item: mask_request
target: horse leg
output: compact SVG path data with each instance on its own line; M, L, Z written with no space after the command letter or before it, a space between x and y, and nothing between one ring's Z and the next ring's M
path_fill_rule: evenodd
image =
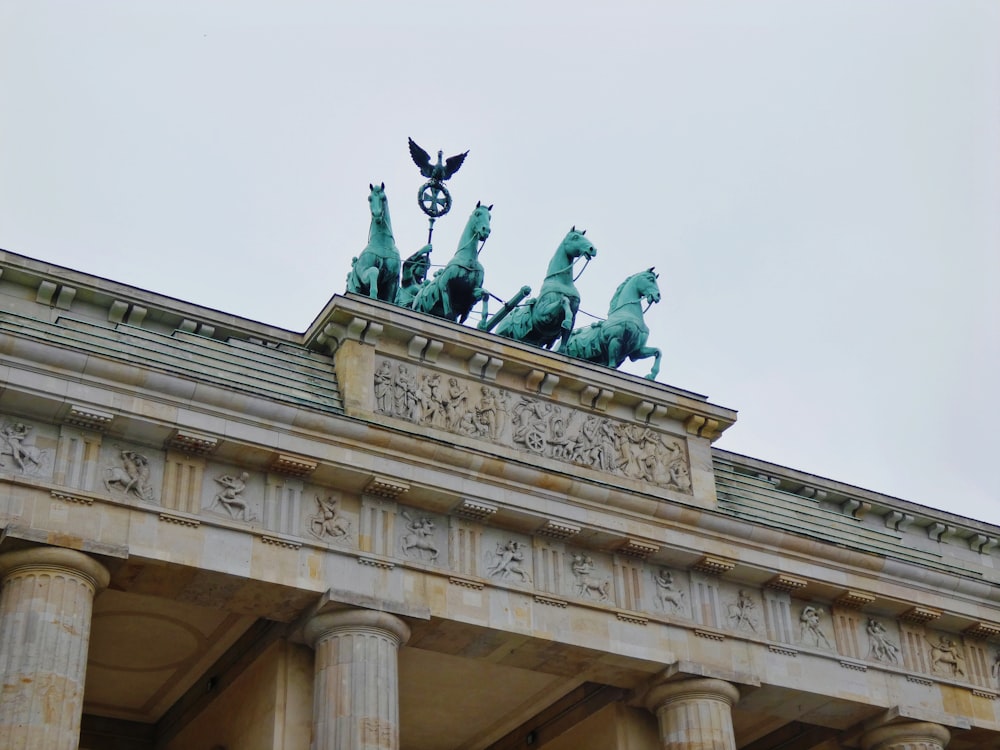
M662 353L660 349L653 347L644 346L637 349L628 356L631 361L635 361L653 356L655 358L653 366L649 374L645 376L646 379L655 380L659 372Z
M378 280L379 270L376 266L372 266L364 271L363 274L364 283L367 285L369 297L373 299L378 299Z
M573 326L575 316L573 312L569 297L564 296L562 299L563 319L560 325L560 340L556 351L561 351L567 342Z
M625 358L619 359L619 352L621 347L621 343L617 337L613 337L608 340L607 359L607 366L613 369L617 368Z
M473 293L476 298L480 300L482 304L481 309L481 320L486 320L489 315L488 311L489 293L484 289L480 288L476 288Z

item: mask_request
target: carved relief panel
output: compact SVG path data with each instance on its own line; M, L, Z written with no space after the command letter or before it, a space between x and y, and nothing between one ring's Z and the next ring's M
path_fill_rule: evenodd
M612 585L612 571L610 561L604 556L582 551L568 551L566 560L572 577L566 580L569 590L562 593L581 599L588 599L607 604L615 604L614 591Z
M647 566L648 577L651 582L652 596L652 611L687 618L691 618L691 599L689 595L690 586L688 574L661 566Z
M748 635L763 637L765 635L760 592L748 587L742 587L734 590L727 585L723 590L722 599L724 603L723 618L723 627L730 630Z
M306 492L300 494L300 499L305 495L304 503L310 512L306 513L304 525L308 534L319 541L342 546L353 546L357 545L358 513L358 503L352 499L344 497L342 493L332 492L323 488L311 488ZM286 482L285 491L289 491Z
M865 620L865 632L867 648L865 659L895 666L902 666L901 649L899 645L899 635L897 623L878 616L867 616Z
M29 423L13 417L0 417L0 471L27 476L51 478L56 444L55 430L49 425Z
M163 483L163 452L147 448L105 441L100 448L100 464L99 481L104 491L114 498L132 501L137 500L148 503L159 503L159 489Z
M231 520L260 524L262 519L262 505L265 492L265 482L262 474L245 470L237 467L227 467L214 464L205 470L200 497L202 511Z
M828 651L836 651L832 629L832 619L830 615L830 608L817 602L801 602L793 610L794 615L795 641L800 646Z
M482 576L498 583L523 587L531 587L534 582L532 546L530 537L498 529L484 529L483 537Z
M548 400L516 394L501 388L417 368L411 365L383 359L378 365L374 377L375 412L421 425L505 445L521 451L567 463L650 483L685 493L691 493L690 465L684 438L658 432L642 425L628 423L554 403Z
M947 633L937 632L928 632L926 638L926 645L931 674L953 680L969 681L970 671L965 646L959 637Z
M400 506L397 522L397 555L415 561L446 567L448 563L448 525L447 518L420 510L412 509Z

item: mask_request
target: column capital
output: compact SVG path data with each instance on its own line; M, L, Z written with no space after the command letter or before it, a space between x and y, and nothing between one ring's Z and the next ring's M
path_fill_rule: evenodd
M723 680L712 678L690 678L679 680L659 683L650 689L644 698L644 703L649 711L656 712L661 708L673 702L684 700L711 700L723 702L732 707L739 699L740 695L738 689L730 683Z
M410 636L410 629L404 621L389 613L374 610L355 608L345 608L313 616L304 626L304 638L314 649L318 642L331 635L347 631L377 631L395 640L398 646L405 644Z
M942 749L946 747L951 737L949 730L941 725L929 722L906 722L894 724L884 725L868 731L864 733L861 739L862 750L906 750L938 747Z
M0 553L0 580L5 580L20 571L29 570L59 569L87 580L93 588L95 592L106 588L110 580L110 574L104 566L91 557L78 551L60 547L41 546L22 550Z

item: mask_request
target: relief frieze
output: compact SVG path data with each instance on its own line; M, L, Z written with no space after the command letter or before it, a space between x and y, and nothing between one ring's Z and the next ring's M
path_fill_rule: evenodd
M506 445L524 452L689 493L692 489L688 459L683 439L675 439L640 425L627 423L555 404L546 400L515 394L501 388L488 385L472 386L455 377L444 378L438 373L421 373L410 365L382 360L373 376L376 412L421 425Z

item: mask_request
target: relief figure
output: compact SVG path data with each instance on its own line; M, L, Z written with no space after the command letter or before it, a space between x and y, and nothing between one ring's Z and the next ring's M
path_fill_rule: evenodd
M348 538L350 534L350 521L339 514L337 506L338 502L331 497L324 500L319 495L315 496L317 507L317 513L309 517L309 530L312 535L322 540L329 539L341 539Z
M17 422L15 423L4 423L0 428L0 455L10 455L14 463L23 474L33 474L37 473L48 454L33 444L32 427L23 423Z
M800 642L809 645L818 647L821 641L826 648L834 648L823 631L820 625L821 618L824 612L822 608L818 608L810 605L803 608L799 618L800 622Z
M941 635L936 643L929 641L932 661L932 671L937 672L944 672L954 677L966 677L965 659L960 646L951 638Z
M602 601L607 601L610 597L610 582L606 579L596 579L592 574L595 568L595 564L590 556L582 554L572 554L571 569L576 579L576 595L582 597L591 597L595 596Z
M746 591L741 589L738 592L737 600L728 605L728 617L731 625L737 630L747 630L757 633L759 623L756 608L756 604L752 598Z
M468 388L460 383L457 378L451 377L448 382L445 405L445 425L447 429L454 431L458 430L467 412Z
M653 575L654 580L656 587L655 597L660 610L669 611L668 604L675 610L682 610L684 599L684 592L674 588L674 582L672 572L665 568L660 568L659 572Z
M439 555L439 550L433 538L435 525L431 519L426 517L414 518L404 510L401 515L406 519L408 532L401 537L401 549L404 555L409 556L414 549L417 553L417 559L423 559L423 552L429 552L429 561L436 562Z
M113 486L117 486L125 495L131 493L141 500L148 502L156 502L150 480L150 471L148 457L130 450L122 450L120 454L123 467L107 467L104 471L104 484L107 491L111 492Z
M222 506L232 518L247 521L252 521L256 518L248 512L247 504L242 497L249 474L244 471L239 476L225 475L215 478L215 481L223 487L214 497L208 509L213 510L217 505Z
M524 544L515 540L509 540L505 543L497 542L492 564L488 567L487 572L490 577L496 577L502 580L507 580L516 575L522 583L531 583L531 578L523 566L524 558Z
M869 658L882 662L893 663L899 663L900 651L899 646L893 643L888 637L888 633L883 625L873 618L869 618L866 630L870 642Z
M384 359L375 374L374 391L377 411L384 414L392 415L394 406L393 395L394 386L390 363Z

